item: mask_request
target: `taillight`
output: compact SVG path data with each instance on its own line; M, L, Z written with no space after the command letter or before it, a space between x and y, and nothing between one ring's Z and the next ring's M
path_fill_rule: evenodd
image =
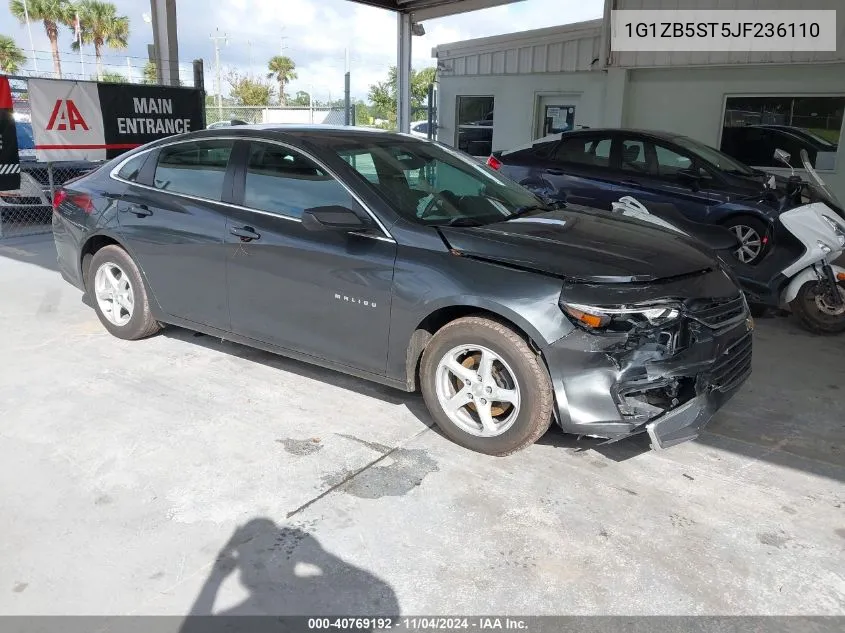
M492 154L486 161L487 166L495 170L499 170L503 163L494 156Z
M86 194L80 193L73 193L68 195L70 202L87 214L93 213L95 209L92 198Z
M58 212L59 208L63 203L68 202L83 212L87 214L93 213L95 209L92 198L88 195L83 193L77 193L69 192L64 189L58 189L53 196L53 208L54 212Z
M63 189L59 189L53 194L52 204L54 212L57 212L62 203L67 199L67 192Z

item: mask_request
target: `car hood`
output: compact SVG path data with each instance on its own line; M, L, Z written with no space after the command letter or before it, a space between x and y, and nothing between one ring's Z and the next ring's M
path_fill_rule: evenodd
M716 261L690 238L673 230L658 228L649 223L597 210L584 211L567 208L485 225L480 227L440 227L441 234L449 246L463 255L511 265L574 280L597 283L644 282L695 274L714 269Z

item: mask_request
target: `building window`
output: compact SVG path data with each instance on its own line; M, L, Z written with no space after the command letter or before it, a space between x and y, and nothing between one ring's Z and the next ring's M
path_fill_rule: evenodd
M493 96L457 96L456 101L457 106L456 127L456 145L458 149L474 156L489 156L492 152L493 121L494 101Z
M812 97L782 96L756 97L729 97L726 102L721 144L721 150L748 165L758 167L784 167L773 158L775 149L782 149L791 155L791 163L798 168L801 164L800 150L806 150L811 164L818 170L832 170L836 168L836 159L845 109L845 96Z

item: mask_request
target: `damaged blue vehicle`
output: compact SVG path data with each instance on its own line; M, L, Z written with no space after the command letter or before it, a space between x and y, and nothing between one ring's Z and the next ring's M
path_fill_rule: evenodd
M171 137L134 150L68 185L55 196L53 226L61 275L88 295L105 329L121 339L141 339L173 324L411 391L421 390L432 416L444 434L467 449L502 456L534 443L555 421L564 432L616 440L647 433L656 449L694 438L715 412L738 390L751 372L752 336L748 307L734 277L706 247L689 236L650 223L575 204L553 206L493 170L442 145L398 134L353 128L240 126Z

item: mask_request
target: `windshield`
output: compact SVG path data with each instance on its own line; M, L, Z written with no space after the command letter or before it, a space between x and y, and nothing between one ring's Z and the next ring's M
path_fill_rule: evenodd
M15 124L18 148L20 150L31 150L35 148L32 125L28 122L20 121L16 121Z
M746 176L752 176L756 173L747 166L737 161L726 154L704 144L693 140L687 137L674 137L674 142L680 146L693 152L722 171L731 174Z
M376 189L405 218L428 225L479 225L502 221L529 211L547 208L543 202L532 193L476 161L438 144L421 141L389 137L385 139L337 139L333 149Z
M827 203L835 208L841 208L842 206L832 192L811 165L807 151L803 148L800 152L803 165L809 177L809 184L815 194L816 197Z

